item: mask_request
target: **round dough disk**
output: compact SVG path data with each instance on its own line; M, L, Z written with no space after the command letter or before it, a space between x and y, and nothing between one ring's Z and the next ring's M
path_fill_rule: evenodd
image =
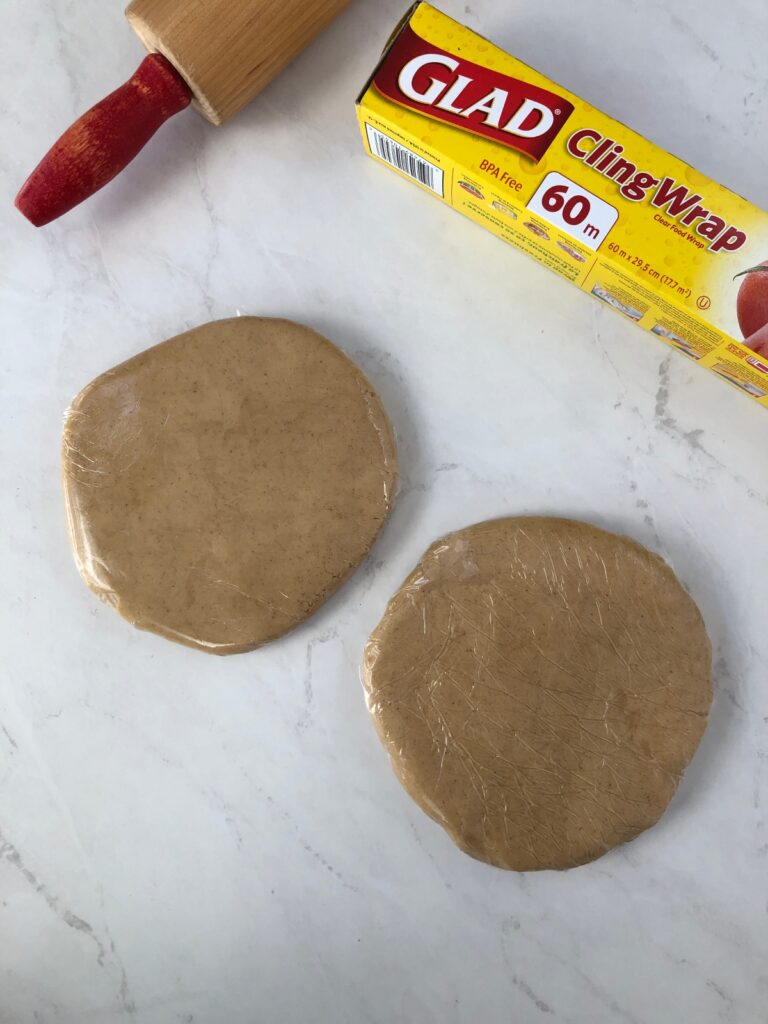
M552 518L509 518L477 524L434 543L390 603L364 654L364 682L369 708L400 782L466 853L496 866L519 871L576 866L594 859L653 825L667 806L703 734L711 701L711 649L699 611L668 566L635 542L579 522Z
M205 325L151 348L97 378L78 395L67 412L63 441L63 473L70 532L79 568L88 586L136 626L217 655L247 651L282 635L312 614L344 581L368 553L389 513L397 480L397 459L392 429L380 401L361 371L334 345L310 329L284 320L241 317Z

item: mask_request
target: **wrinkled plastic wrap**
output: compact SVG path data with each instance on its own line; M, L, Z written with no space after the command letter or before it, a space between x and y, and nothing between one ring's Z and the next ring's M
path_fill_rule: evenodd
M483 522L435 542L392 600L365 650L363 676L369 709L397 776L415 801L470 855L500 867L519 871L571 867L594 859L653 825L667 806L704 732L712 697L710 646L699 611L666 563L631 540L579 522L550 518L517 518Z
M135 626L212 653L224 654L250 650L279 636L309 616L340 586L367 554L390 511L399 475L393 431L379 399L360 370L336 346L309 329L283 320L240 317L202 326L145 351L96 379L79 394L66 414L63 442L63 477L70 532L78 568L89 587Z

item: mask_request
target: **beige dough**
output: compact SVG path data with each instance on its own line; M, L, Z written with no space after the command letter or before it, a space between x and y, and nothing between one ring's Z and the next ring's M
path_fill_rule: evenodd
M397 457L391 427L377 395L359 369L328 340L307 328L284 320L243 317L208 324L153 347L97 378L78 395L67 413L63 441L63 476L71 537L78 566L88 586L136 626L217 655L248 651L283 634L311 615L346 579L370 549L390 510L397 479Z
M512 518L480 523L434 543L390 603L364 654L364 682L369 708L398 778L414 799L470 855L500 867L519 871L576 866L594 859L653 825L665 810L703 734L711 701L711 652L701 615L668 566L635 542L579 522L550 518Z

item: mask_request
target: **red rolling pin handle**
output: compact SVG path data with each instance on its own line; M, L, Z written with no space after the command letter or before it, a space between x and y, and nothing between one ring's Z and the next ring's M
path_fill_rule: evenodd
M155 53L146 57L130 79L83 115L55 143L26 181L16 197L15 206L36 226L42 226L61 216L106 185L133 159L166 120L189 105L193 95L182 77L162 55Z

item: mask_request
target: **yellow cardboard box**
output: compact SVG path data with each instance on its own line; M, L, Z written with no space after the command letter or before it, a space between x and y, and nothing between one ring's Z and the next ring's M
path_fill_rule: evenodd
M356 106L367 153L639 324L768 407L768 215L427 4L418 1L396 29Z

